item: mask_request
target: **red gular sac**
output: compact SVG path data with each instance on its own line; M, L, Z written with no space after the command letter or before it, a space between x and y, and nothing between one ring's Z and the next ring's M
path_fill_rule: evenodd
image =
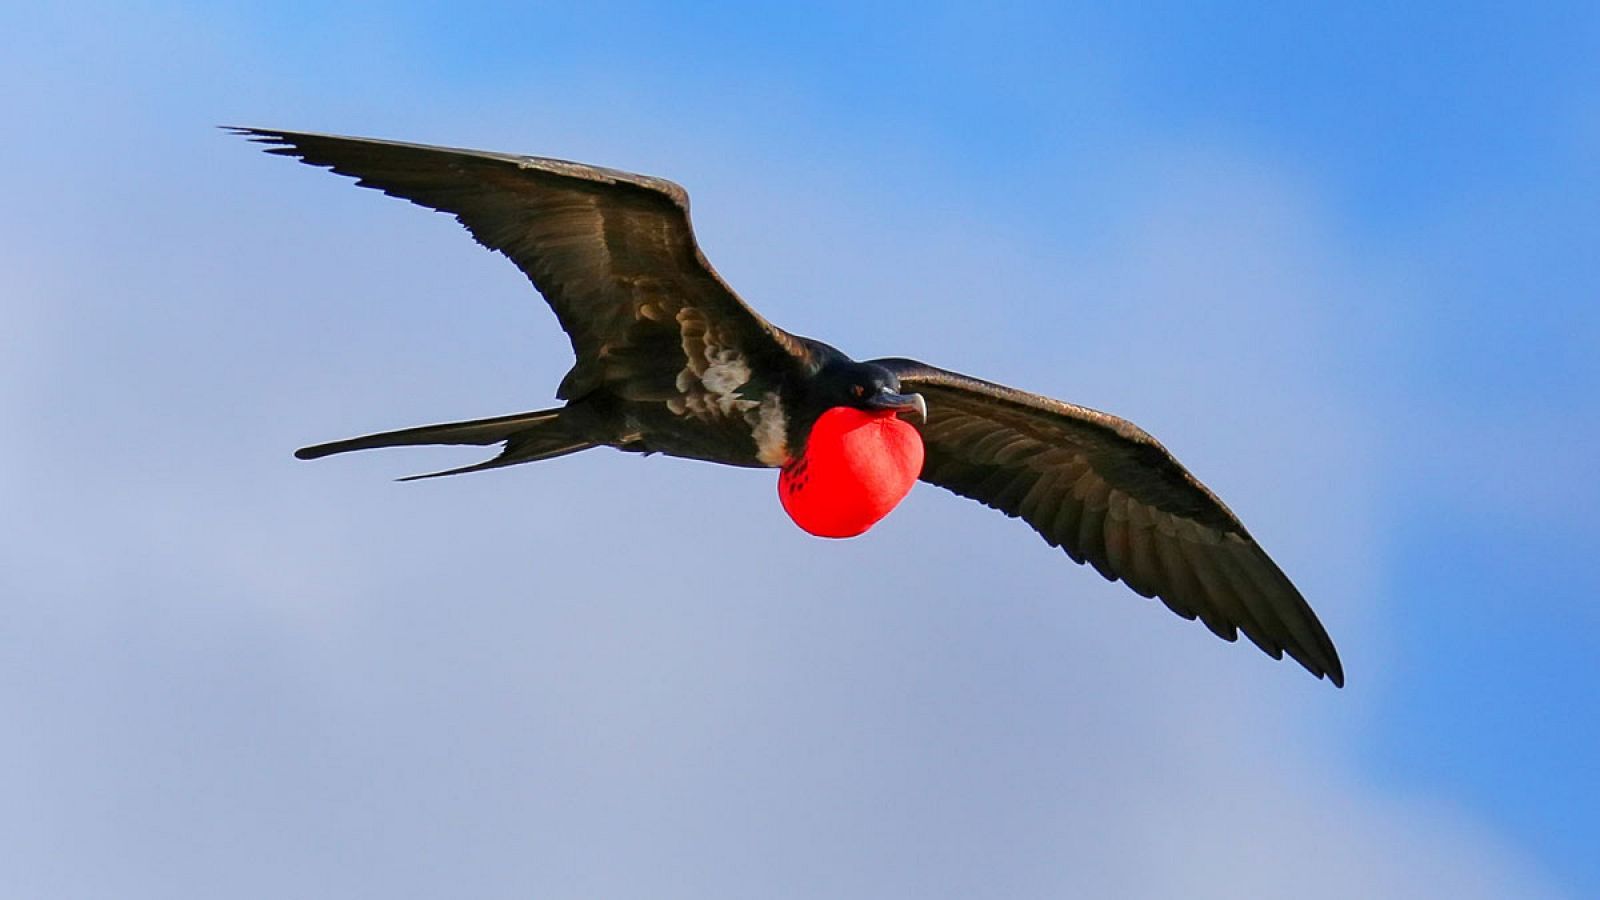
M784 510L800 528L815 536L844 539L862 534L889 513L909 492L921 472L924 459L924 446L916 428L890 411L872 412L836 406L823 413L814 424L802 456L783 467L779 481L779 494Z

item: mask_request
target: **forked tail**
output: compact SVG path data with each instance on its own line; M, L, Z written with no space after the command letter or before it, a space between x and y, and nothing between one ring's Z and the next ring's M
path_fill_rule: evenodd
M352 451L386 447L429 445L488 445L505 442L505 447L497 457L481 463L443 471L406 477L399 480L408 481L483 470L553 458L593 447L597 445L572 433L561 420L562 410L558 408L477 420L423 426L362 436L298 449L294 456L307 460Z

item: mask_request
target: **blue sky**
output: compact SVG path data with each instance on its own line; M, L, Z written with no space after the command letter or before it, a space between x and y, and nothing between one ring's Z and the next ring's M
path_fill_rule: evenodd
M427 6L80 4L53 11L0 9L7 214L0 216L1 412L14 426L0 450L0 590L11 615L0 636L1 887L26 896L1131 896L1562 896L1600 894L1600 663L1597 538L1600 347L1600 14L1584 4L1395 9L1393 4L1077 7L821 6L752 15L737 5ZM671 177L693 193L699 237L721 272L773 321L860 355L903 354L1127 415L1160 437L1238 512L1314 603L1342 651L1351 685L1342 692L1200 630L1076 567L1011 521L926 488L864 539L816 542L786 522L767 474L597 452L503 472L399 486L390 479L465 459L443 450L299 463L290 449L352 433L545 406L569 359L565 339L519 275L443 219L269 156L212 128L223 123L323 130L561 156Z

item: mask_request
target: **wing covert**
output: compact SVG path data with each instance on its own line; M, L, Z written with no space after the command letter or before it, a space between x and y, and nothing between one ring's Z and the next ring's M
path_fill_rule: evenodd
M1202 621L1213 633L1232 642L1240 632L1275 659L1286 653L1315 675L1342 687L1343 673L1335 648L1312 610L1284 573L1259 546L1232 512L1148 433L1118 417L903 359L873 360L897 374L903 390L923 393L929 406L929 420L921 426L927 456L921 479L1028 522L1047 542L1146 597L1158 597L1177 615Z
M454 216L480 244L511 259L546 299L571 341L577 360L557 394L570 401L602 386L630 399L686 400L691 408L708 369L733 360L753 374L774 374L809 363L804 345L751 310L715 272L694 240L685 190L670 181L559 160L370 139L236 127L233 132L272 146L267 150L356 179L358 184Z

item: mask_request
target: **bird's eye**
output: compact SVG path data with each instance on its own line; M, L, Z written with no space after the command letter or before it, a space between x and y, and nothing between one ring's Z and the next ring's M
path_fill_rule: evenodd
M866 391L864 386L858 384L851 387L852 396L858 399L864 397Z

